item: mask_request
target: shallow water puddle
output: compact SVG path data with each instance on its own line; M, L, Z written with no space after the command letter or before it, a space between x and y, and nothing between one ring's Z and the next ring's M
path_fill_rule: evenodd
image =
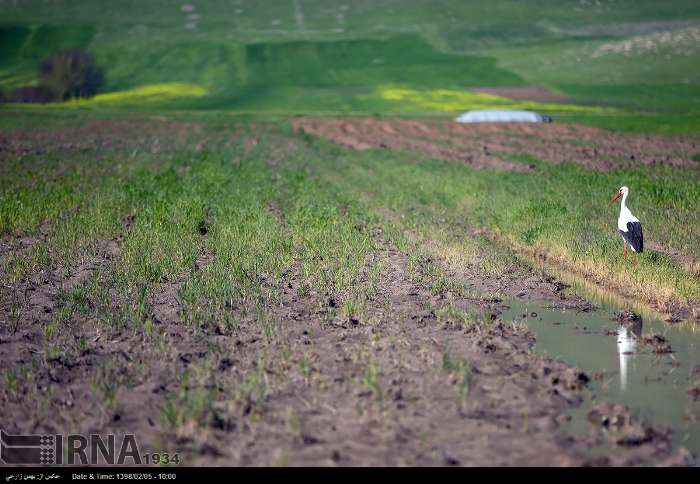
M622 308L609 301L598 301L589 297L597 304L598 310L582 312L548 308L531 302L512 300L505 302L510 307L500 316L504 321L525 323L536 336L535 351L577 366L587 372L592 378L590 385L594 402L588 402L572 415L571 431L584 432L591 427L586 418L592 403L605 401L627 405L635 416L655 425L673 428L673 443L686 447L695 455L700 455L700 402L687 392L692 385L700 383L700 328L684 325L672 325L648 314L642 321L620 323L614 319ZM660 335L665 341L653 336Z

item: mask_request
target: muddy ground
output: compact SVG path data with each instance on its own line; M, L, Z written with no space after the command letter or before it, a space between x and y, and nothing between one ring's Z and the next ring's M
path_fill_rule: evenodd
M63 323L57 355L46 346L43 329L58 307L63 289L99 275L119 257L120 239L101 242L97 257L72 267L38 274L13 288L4 283L0 299L0 366L5 377L1 392L3 429L11 433L134 433L143 450L177 452L185 465L569 465L686 464L687 453L671 447L668 431L632 421L625 409L601 406L588 435L572 436L562 431L568 412L582 403L591 376L562 363L536 356L529 350L535 341L525 328L503 323L497 317L506 306L499 298L460 297L447 292L436 294L421 284L420 273L408 269L408 255L397 250L376 231L376 249L366 262L368 267L381 266L378 288L368 307L368 323L344 319L331 310L337 303L322 293L300 294L300 277L292 266L282 281L280 302L267 311L275 325L262 326L255 312L235 307L241 321L237 328L192 328L180 319L178 291L181 281L164 282L150 304L155 327L150 337L135 328L104 328L77 313ZM588 311L594 308L583 299L563 293L564 285L542 275L524 270L495 279L470 268L449 275L477 291L500 293ZM12 297L26 297L21 325L13 324ZM587 458L590 447L608 441L614 449L604 458ZM476 316L473 325L444 310L448 306ZM622 424L611 428L603 417L607 407ZM196 264L204 266L211 256L203 254ZM115 309L125 301L114 300Z
M323 137L339 145L354 149L388 148L420 153L434 157L462 162L474 168L492 168L524 172L533 166L511 160L513 155L522 153L553 162L572 162L591 168L603 170L644 165L665 164L676 166L698 166L692 159L700 150L700 136L664 136L623 134L586 126L569 124L491 123L463 124L447 121L412 120L381 118L358 118L326 119L298 118L292 123L296 130Z

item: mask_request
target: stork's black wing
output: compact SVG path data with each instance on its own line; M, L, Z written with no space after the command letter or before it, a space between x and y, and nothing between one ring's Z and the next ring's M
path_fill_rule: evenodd
M625 240L629 243L635 252L639 253L643 253L643 236L642 227L640 222L627 222L627 232L620 230L620 233Z

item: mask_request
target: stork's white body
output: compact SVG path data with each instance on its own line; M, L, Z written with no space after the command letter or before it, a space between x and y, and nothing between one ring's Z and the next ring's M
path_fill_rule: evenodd
M627 244L629 244L633 252L633 259L636 264L636 253L642 253L644 248L642 227L640 222L631 212L627 206L626 202L629 191L629 187L623 186L614 197L609 201L608 206L621 197L622 197L620 212L618 219L618 230L624 242L624 248L623 257L627 260Z
M629 192L625 192L622 197L621 207L619 216L618 221L618 228L621 232L628 233L628 223L639 223L639 220L632 214L630 210L626 205L626 200ZM636 252L635 247L631 245L631 249ZM623 241L625 238L623 235Z

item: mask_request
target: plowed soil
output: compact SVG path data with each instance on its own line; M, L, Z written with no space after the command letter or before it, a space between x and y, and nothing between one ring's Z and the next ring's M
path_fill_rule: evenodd
M120 255L119 239L101 244L96 257L77 266L39 274L17 287L4 286L0 298L0 367L5 375L29 371L21 381L3 385L1 397L5 430L11 433L50 433L63 432L135 434L142 449L178 452L183 464L200 465L618 465L652 461L659 464L685 463L685 454L673 451L667 432L637 423L632 427L650 437L629 445L622 432L618 448L606 458L592 460L586 456L589 447L605 439L602 431L595 438L566 435L561 429L568 411L582 404L589 376L577 369L528 351L535 341L525 329L498 321L503 305L498 299L471 299L436 293L421 285L409 271L409 257L380 239L367 264L382 266L378 291L368 307L370 325L336 316L329 321L326 313L335 303L322 293L302 294L294 265L280 283L280 302L271 309L278 326L270 337L252 312L243 312L238 328L193 328L180 319L179 281L164 282L150 304L157 337L148 339L132 328L99 329L78 312L66 321L54 343L63 349L56 358L46 351L43 327L53 318L62 290L101 272ZM590 311L588 302L561 294L562 284L525 270L501 280L469 269L454 275L470 286L498 289L506 293ZM485 326L463 327L437 315L446 304L487 314ZM11 302L18 294L27 300L21 326L12 326ZM196 267L204 266L211 256L201 256ZM190 414L199 405L209 410ZM125 301L113 300L115 311Z
M476 169L487 168L518 171L529 170L528 165L512 161L512 155L527 154L547 161L559 163L572 162L594 169L603 170L644 165L665 164L676 166L698 166L691 158L700 152L700 136L664 136L623 134L580 125L553 123L484 123L464 124L448 121L360 118L326 119L298 118L292 124L296 130L323 137L339 145L358 150L377 148L387 148L417 153L433 158L446 159L461 162Z
M203 139L201 126L191 123L152 120L147 122L120 120L100 120L73 127L51 128L38 127L20 128L9 130L0 130L0 160L11 159L23 156L55 154L60 153L112 152L116 150L128 151L129 155L142 151L152 152L167 151L182 147L194 139Z

